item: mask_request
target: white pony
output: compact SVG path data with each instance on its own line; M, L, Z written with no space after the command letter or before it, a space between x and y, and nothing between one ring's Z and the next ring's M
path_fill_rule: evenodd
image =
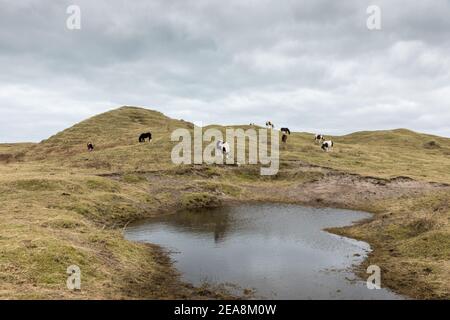
M219 140L216 145L217 150L218 150L227 157L225 158L228 159L230 154L230 146L228 142L225 142L221 140Z

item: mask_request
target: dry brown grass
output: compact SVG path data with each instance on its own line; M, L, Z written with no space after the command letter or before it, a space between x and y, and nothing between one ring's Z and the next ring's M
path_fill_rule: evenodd
M306 198L299 198L293 191L308 185L313 186L329 178L326 167L359 175L386 178L404 176L423 181L450 183L450 139L420 134L405 130L357 133L341 137L331 137L337 144L332 152L324 154L314 142L311 134L293 132L282 152L282 168L276 177L261 177L257 167L175 166L170 163L170 152L174 143L170 141L170 132L179 127L192 129L192 124L167 118L160 113L131 107L125 107L87 120L38 144L18 144L0 145L0 280L0 298L174 298L202 297L200 291L179 282L166 257L156 248L124 241L120 228L129 221L185 207L218 205L222 201L254 199L256 188L262 188L257 200L286 201L304 203ZM372 222L339 231L371 243L376 250L368 262L381 264L386 272L385 282L398 291L420 298L449 298L449 218L449 191L425 192L418 191L404 196L387 195L370 202L371 194L353 195L352 200L341 205L376 212ZM80 265L82 272L82 291L73 293L65 289L66 267L72 264ZM154 137L153 143L137 143L138 134L152 130ZM97 147L94 152L88 153L85 146L89 140ZM214 297L214 292L209 292L208 297ZM319 205L335 205L323 202Z

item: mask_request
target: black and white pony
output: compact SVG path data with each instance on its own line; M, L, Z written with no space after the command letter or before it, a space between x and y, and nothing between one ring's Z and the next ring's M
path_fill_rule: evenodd
M290 128L281 128L281 130L280 131L285 134L289 134L290 136L291 133L289 129Z
M270 121L267 121L266 123L266 127L269 128L274 129L275 128L274 124Z
M228 142L225 142L221 140L219 140L216 145L217 150L220 152L224 155L225 155L226 159L228 159L230 155L230 146Z
M320 134L315 134L314 137L315 142L319 142L319 143L323 141L324 141L325 137L324 139L324 135Z
M321 146L322 150L326 151L327 152L331 150L334 145L333 141L329 140L327 141L323 141Z
M152 134L149 132L146 133L142 133L139 137L139 142L145 142L145 141L148 137L150 143L152 139Z
M88 143L87 146L88 151L90 152L94 150L94 145L92 143Z

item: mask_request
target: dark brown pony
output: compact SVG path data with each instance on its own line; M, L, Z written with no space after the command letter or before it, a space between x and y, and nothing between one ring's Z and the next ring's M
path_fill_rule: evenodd
M152 134L149 132L146 133L142 133L139 137L139 142L145 142L145 138L146 139L148 138L150 142L152 139Z

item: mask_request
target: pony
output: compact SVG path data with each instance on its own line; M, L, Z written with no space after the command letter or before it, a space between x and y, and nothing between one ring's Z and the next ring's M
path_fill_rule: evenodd
M142 133L139 137L139 142L145 142L145 138L146 140L148 137L150 143L152 139L152 134L149 132L145 133Z

